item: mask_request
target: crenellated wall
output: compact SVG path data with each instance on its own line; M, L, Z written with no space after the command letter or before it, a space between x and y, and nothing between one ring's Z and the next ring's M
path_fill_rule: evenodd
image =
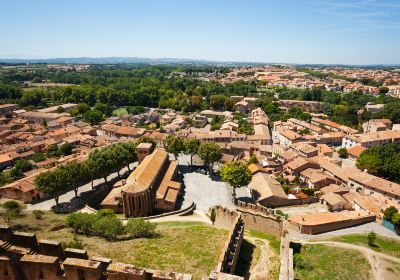
M10 227L4 225L0 225L0 280L191 280L193 275L176 272L168 272L143 268L128 264L120 263L113 263L110 259L99 257L93 257L89 258L86 251L68 248L63 250L60 242L45 240L38 241L35 234L17 232L13 232ZM227 248L219 265L225 272L235 267L243 235L244 229L239 216L237 216L235 226L232 228L230 238L227 244ZM225 279L244 279L240 277L230 278L228 274ZM216 275L218 271L210 274L210 279ZM234 257L229 257L232 253Z
M236 211L241 214L241 217L247 229L268 233L280 238L282 231L282 223L281 218L274 215L274 210L258 205L251 204L238 201Z
M239 256L244 234L244 224L239 213L234 210L230 210L226 208L219 206L215 207L216 214L216 218L214 224L215 226L229 229L229 236L224 251L221 256L220 261L217 267L216 271L230 274L234 274Z

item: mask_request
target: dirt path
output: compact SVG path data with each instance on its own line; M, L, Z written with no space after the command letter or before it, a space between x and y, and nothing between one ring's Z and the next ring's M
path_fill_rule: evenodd
M362 253L366 258L370 264L372 271L373 279L378 280L385 280L382 275L385 268L384 260L389 261L400 263L400 259L398 258L381 253L375 251L366 247L357 245L339 242L329 241L320 241L312 242L300 241L300 243L305 244L318 244L348 249L356 250Z
M279 267L279 261L278 257L269 244L268 240L261 239L252 237L246 237L247 242L248 241L260 249L260 254L256 263L252 265L249 271L250 275L249 280L265 280L274 279L273 275L271 275L271 270L272 272L277 264ZM273 258L277 257L276 264Z

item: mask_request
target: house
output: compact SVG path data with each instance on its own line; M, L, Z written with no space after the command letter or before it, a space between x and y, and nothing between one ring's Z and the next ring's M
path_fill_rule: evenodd
M300 172L307 169L311 168L315 168L315 169L319 168L319 164L309 159L302 157L297 157L297 158L290 162L286 164L286 173L290 174L291 175L300 175Z
M320 170L312 168L308 168L300 172L300 179L303 183L307 184L308 187L313 189L318 190L330 184L335 182L335 179Z
M0 104L0 115L5 115L9 114L14 111L17 110L18 110L19 106L18 104Z
M252 177L249 187L251 190L253 198L257 201L257 203L266 207L277 206L285 205L288 199L286 194L281 186L281 184L277 181L271 175L264 172L256 172Z
M392 126L392 122L388 119L372 119L362 124L364 134L365 133L375 132L389 130Z
M362 146L357 145L352 147L348 149L347 148L349 158L353 160L357 160L360 156L363 151L367 149L366 148Z
M30 203L34 201L42 199L45 196L44 192L36 188L35 181L35 175L25 178L19 180L4 186L0 188L0 197L5 198L17 200L21 201L25 203Z
M322 203L327 205L329 210L332 211L338 211L343 210L346 205L348 202L339 194L332 192L328 192L330 193L325 194L322 196L321 197L321 201Z

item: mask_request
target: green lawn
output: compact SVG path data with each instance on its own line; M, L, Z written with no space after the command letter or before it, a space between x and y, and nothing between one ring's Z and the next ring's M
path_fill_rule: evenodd
M364 246L376 251L379 252L390 255L400 258L400 241L388 238L380 237L382 236L377 236L376 243L375 241L376 246L368 246L367 235L365 234L354 234L352 235L347 235L333 238L332 241L336 241Z
M195 279L200 279L204 276L208 276L209 272L215 268L222 253L223 247L227 239L228 231L198 222L169 222L158 224L157 231L159 233L157 237L148 239L144 238L110 242L103 238L78 235L76 236L83 244L89 255L94 256L101 256L113 259L115 261L134 264L141 267L181 272L192 273ZM36 220L32 213L26 212L23 217L18 218L13 221L12 226L17 229L29 232L33 232L37 234L38 239L48 239L63 242L69 242L73 240L74 236L70 229L63 227L66 215L57 215L51 212L47 212L42 220Z
M114 114L112 115L118 117L124 114L128 114L128 113L127 109L122 107L123 108L120 108L113 110L112 114Z
M295 263L295 279L304 280L311 280L354 279L360 280L365 279L370 279L371 268L365 257L357 251L321 245L303 245L300 253L295 255L294 259Z

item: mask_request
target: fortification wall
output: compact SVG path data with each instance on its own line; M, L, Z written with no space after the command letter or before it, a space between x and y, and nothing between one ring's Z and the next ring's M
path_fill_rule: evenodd
M216 214L215 225L219 227L228 228L229 230L229 235L228 240L225 245L224 251L222 254L218 265L216 271L230 274L234 274L239 256L244 234L244 224L239 213L234 210L230 210L220 206L215 207Z
M13 232L9 226L0 225L0 280L83 280L186 280L191 280L193 275L176 272L168 272L143 268L128 264L120 263L113 263L110 259L99 257L89 257L86 251L68 248L63 250L60 242L45 240L37 240L36 235L27 233ZM239 216L232 230L220 267L226 271L231 270L235 266L238 257L243 236L244 229ZM216 276L211 272L210 277ZM236 277L234 279L244 279Z
M306 234L317 234L336 230L351 227L362 224L370 222L374 222L376 220L376 216L374 215L370 215L366 216L352 219L338 221L336 222L327 223L315 225L297 225L296 223L290 222L291 225L292 223L291 229L296 229L300 232Z
M281 217L274 215L274 210L261 206L248 203L238 202L236 211L240 213L243 221L247 229L254 230L271 234L279 238L280 238L282 231L282 224Z

